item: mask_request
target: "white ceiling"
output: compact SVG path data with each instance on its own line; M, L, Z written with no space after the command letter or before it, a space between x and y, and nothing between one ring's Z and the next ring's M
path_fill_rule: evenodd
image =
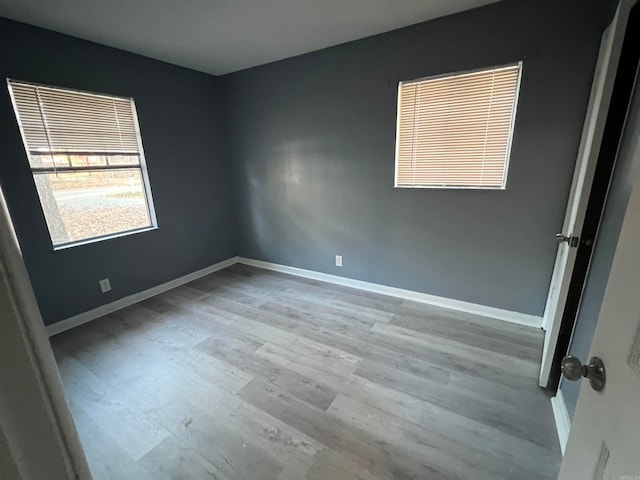
M5 17L216 75L227 73L384 32L494 2L499 0L0 0L0 15Z

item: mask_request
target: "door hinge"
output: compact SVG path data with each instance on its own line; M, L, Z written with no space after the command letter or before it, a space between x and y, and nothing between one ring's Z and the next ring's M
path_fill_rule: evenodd
M579 244L579 237L577 236L568 236L561 233L555 235L556 240L560 243L564 242L568 243L569 246L573 248L577 247Z

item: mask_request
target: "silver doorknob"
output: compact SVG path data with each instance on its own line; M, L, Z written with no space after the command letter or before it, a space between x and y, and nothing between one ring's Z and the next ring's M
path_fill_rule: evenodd
M562 359L561 368L563 375L569 380L576 381L583 377L588 378L591 386L596 391L603 391L606 381L606 372L604 362L600 358L595 356L591 358L588 365L583 365L581 361L576 357L572 356L566 356Z

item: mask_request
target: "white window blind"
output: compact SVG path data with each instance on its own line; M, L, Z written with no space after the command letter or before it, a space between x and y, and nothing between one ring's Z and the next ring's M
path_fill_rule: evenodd
M8 85L36 187L53 245L59 248L157 227L155 215L133 99L45 86L12 80L8 80Z
M104 96L11 81L11 88L14 101L20 120L26 145L30 154L47 153L61 153L74 152L104 154L139 154L138 138L134 113L131 99L118 97Z
M474 72L399 83L395 187L483 188L505 189L518 92L521 64L511 65Z

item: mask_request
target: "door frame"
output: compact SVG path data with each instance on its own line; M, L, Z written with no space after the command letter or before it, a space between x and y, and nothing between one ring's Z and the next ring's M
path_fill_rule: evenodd
M0 383L4 390L0 409L0 455L11 462L6 472L7 478L26 479L46 478L53 480L88 480L92 478L66 399L57 366L31 285L1 188L0 189L0 314L2 321L0 328Z
M557 345L548 386L549 390L557 390L561 375L560 364L563 357L567 354L579 312L594 249L619 150L634 92L640 60L640 7L637 3L630 11L612 96L602 140L592 186L589 196L581 237L577 251L576 262L573 270L566 304L562 318Z
M630 10L635 0L620 0L612 21L603 33L586 114L563 225L562 233L569 237L578 237L582 232L607 119L619 63ZM542 329L546 331L539 378L539 385L544 388L548 388L558 343L564 314L577 256L577 245L572 246L563 242L558 248L543 317Z
M637 373L638 321L638 267L637 242L640 235L638 219L640 215L640 177L636 168L640 155L637 139L640 132L638 117L640 110L640 98L636 89L629 111L633 119L623 133L621 154L626 156L625 161L632 166L624 180L624 190L623 219L613 228L620 232L613 248L613 257L607 277L605 290L588 354L583 359L600 357L606 365L606 385L602 391L594 392L587 379L583 378L580 382L578 400L573 418L574 425L566 445L559 478L566 479L583 478L638 479L640 464L634 447L638 439L638 417L633 406L640 392Z

